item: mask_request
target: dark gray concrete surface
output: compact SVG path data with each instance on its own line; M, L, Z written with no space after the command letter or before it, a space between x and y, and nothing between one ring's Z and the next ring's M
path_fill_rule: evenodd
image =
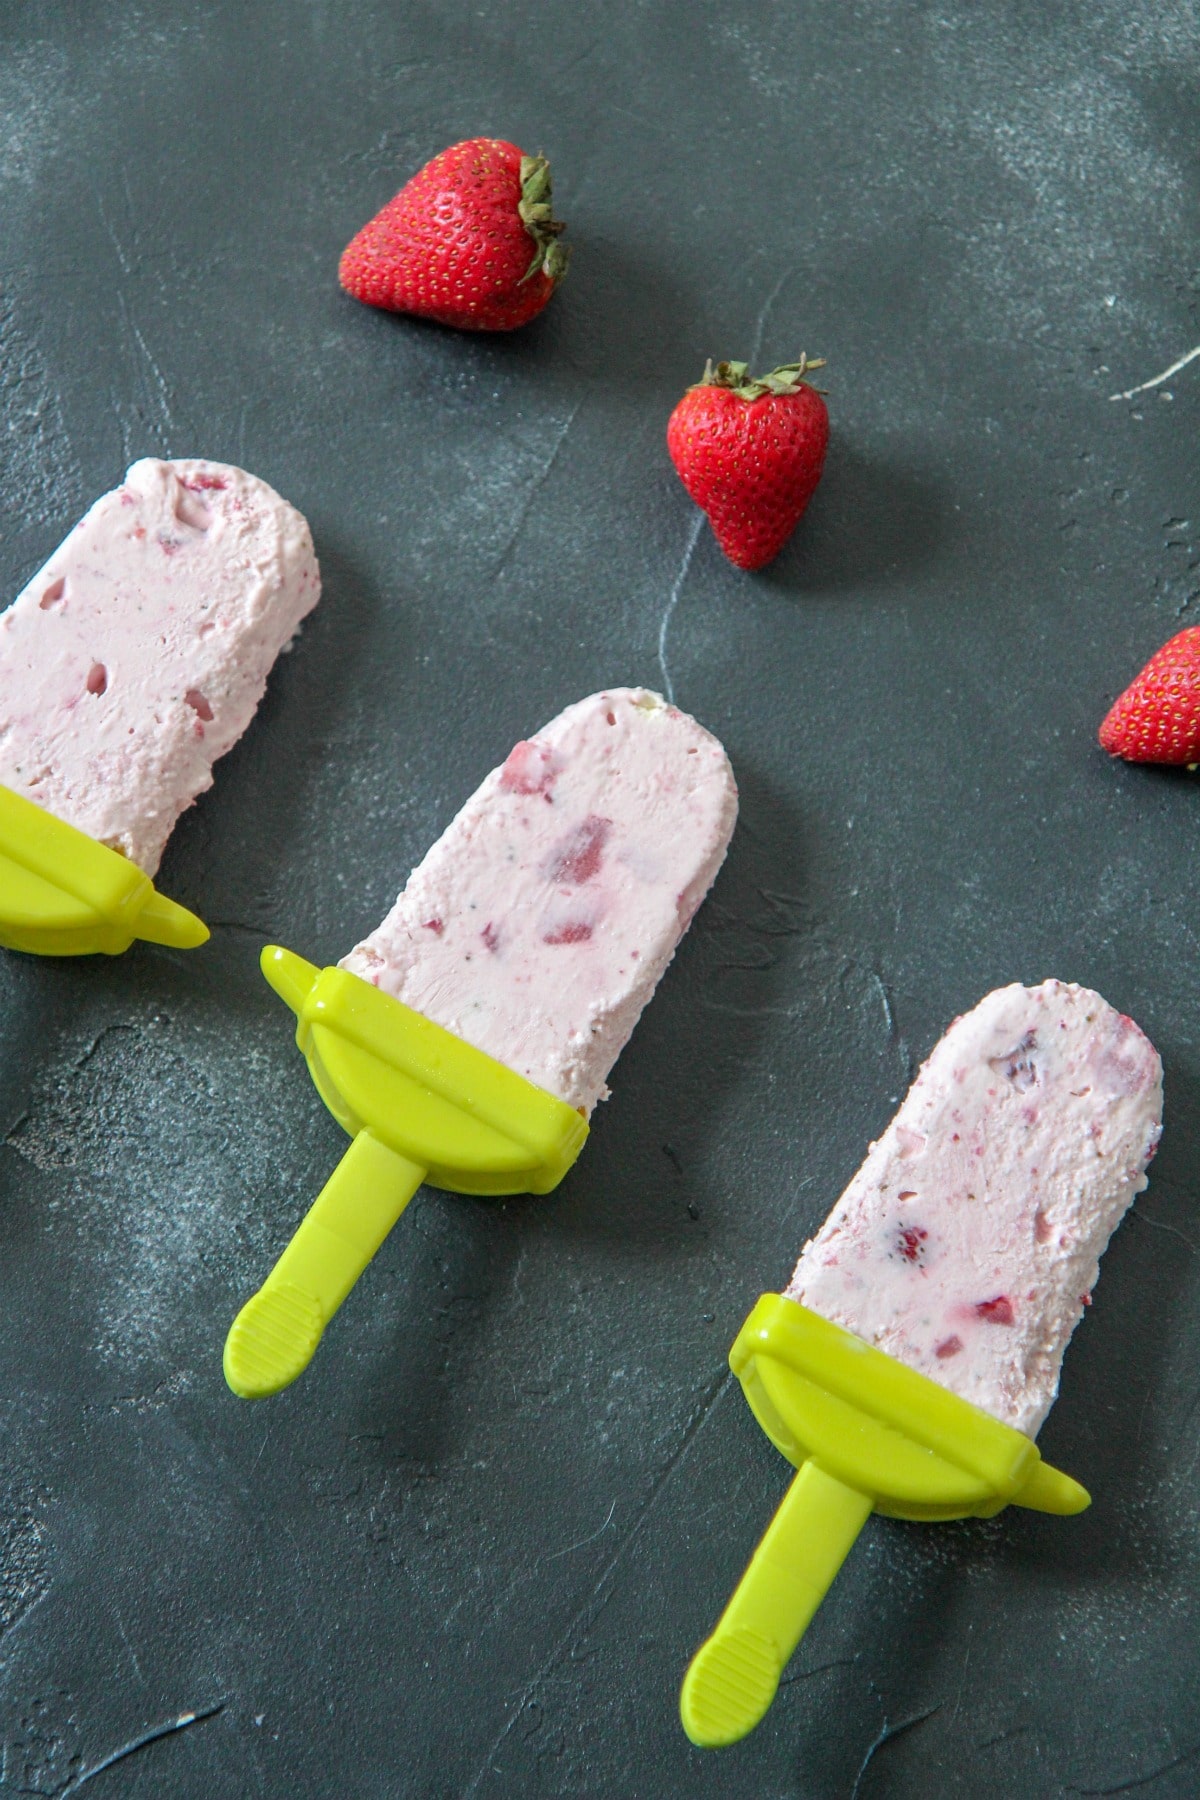
M0 15L0 588L10 598L88 503L141 454L201 454L243 462L308 514L326 593L247 735L173 836L161 885L214 923L207 949L61 964L0 957L0 1794L385 1800L400 1796L829 1797L1192 1795L1200 1784L1200 1671L1197 787L1186 775L1112 767L1094 742L1105 705L1165 637L1200 611L1199 361L1130 401L1113 401L1200 343L1198 18L1191 4L617 4L607 7L270 0L100 5L6 0ZM943 1026L995 984L1051 974L1095 985L1154 1036L1167 1066L1166 1130L1150 1188L1114 1242L1042 1446L1096 1494L1087 1516L918 1527L871 1521L759 1732L726 1754L693 1751L677 1724L677 1686L788 1478L725 1370L725 1351L756 1294L779 1285ZM744 799L730 860L620 1065L584 1158L555 1197L493 1204L422 1192L292 1391L248 1407L222 1385L222 1336L341 1149L255 962L265 940L334 959L381 916L408 870L489 767L567 701L619 681L660 686L725 739ZM338 292L342 243L429 154L482 131L549 153L576 263L546 316L512 339L475 339L366 311ZM758 578L725 566L665 458L665 418L708 354L782 360L824 353L833 433L825 482L791 547ZM100 1769L145 1731L214 1706L222 1710Z

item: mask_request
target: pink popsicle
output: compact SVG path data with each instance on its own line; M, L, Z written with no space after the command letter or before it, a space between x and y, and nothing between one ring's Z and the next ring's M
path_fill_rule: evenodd
M415 870L384 923L332 970L322 971L278 946L264 952L264 974L300 1020L297 1038L323 1097L353 1141L265 1282L240 1310L226 1341L224 1367L232 1391L250 1400L278 1392L308 1366L326 1326L423 1181L468 1194L549 1193L572 1166L588 1135L583 1120L606 1093L606 1078L724 858L736 817L737 793L726 752L697 722L646 690L617 688L573 704L491 773Z
M153 873L179 814L212 784L212 764L236 742L254 715L272 666L320 595L320 575L305 519L264 482L230 465L192 459L170 462L145 459L131 466L122 486L98 500L0 619L0 782Z
M1032 989L1016 984L994 991L951 1026L932 1052L899 1110L814 1238L805 1246L786 1294L1031 1437L1036 1434L1056 1395L1063 1352L1090 1296L1109 1237L1145 1181L1161 1130L1162 1078L1159 1055L1136 1025L1087 988L1049 980Z
M647 690L615 688L573 704L491 773L418 866L384 922L343 960L343 965L586 1114L607 1093L606 1078L723 860L736 818L738 793L721 743L688 716Z

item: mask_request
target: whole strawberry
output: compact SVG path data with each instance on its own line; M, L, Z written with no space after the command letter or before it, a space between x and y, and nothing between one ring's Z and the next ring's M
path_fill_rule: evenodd
M1157 651L1131 685L1116 700L1100 727L1099 740L1105 751L1130 761L1181 765L1200 763L1200 625L1182 630Z
M552 216L550 166L544 157L528 157L512 143L492 138L475 138L451 146L429 161L351 241L340 259L339 278L344 289L358 300L389 310L410 313L467 330L511 330L528 322L544 308L566 271L568 253L557 239L566 227Z
M667 434L669 454L689 494L708 516L721 549L736 566L749 571L760 568L777 556L806 510L823 470L829 432L828 412L821 394L804 379L807 372L824 366L823 359L810 360L803 357L760 378L749 377L745 362L708 363L701 383L689 389L671 414Z

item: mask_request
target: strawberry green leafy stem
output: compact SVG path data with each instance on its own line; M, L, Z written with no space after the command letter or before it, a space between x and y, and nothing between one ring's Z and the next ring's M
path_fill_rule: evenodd
M534 255L521 283L527 282L540 268L556 286L567 272L570 250L557 241L566 228L565 222L553 218L550 166L547 158L522 156L520 167L521 196L517 211L525 228L535 243Z
M807 372L825 367L825 358L808 358L803 352L796 362L784 365L760 377L748 376L748 363L735 361L721 361L715 365L708 359L699 387L714 386L728 389L741 399L752 401L767 394L792 395L803 385L816 386L806 380Z

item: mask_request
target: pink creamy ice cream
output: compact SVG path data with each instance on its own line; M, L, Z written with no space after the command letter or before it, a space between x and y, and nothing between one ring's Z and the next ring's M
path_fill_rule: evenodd
M800 1259L786 1293L1012 1426L1035 1436L1055 1397L1063 1353L1098 1276L1099 1257L1130 1203L1143 1188L1161 1130L1162 1085L1160 1057L1138 1027L1089 989L1050 980L1033 989L1016 984L993 992L950 1027L920 1072L902 1106Z
M133 464L122 486L98 500L0 619L0 781L124 855L153 876L176 818L212 783L212 764L235 744L255 713L272 666L320 595L320 579L307 522L264 482L231 466L199 460L145 460Z
M384 922L342 964L586 1114L607 1092L605 1080L723 860L736 819L737 793L730 764L720 743L688 716L644 689L613 689L573 704L491 773L419 865Z

